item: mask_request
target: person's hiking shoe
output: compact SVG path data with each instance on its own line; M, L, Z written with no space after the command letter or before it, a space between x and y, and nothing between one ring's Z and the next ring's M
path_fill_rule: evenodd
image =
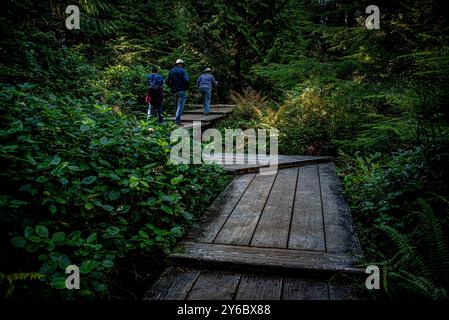
M203 112L203 115L207 116L209 113Z

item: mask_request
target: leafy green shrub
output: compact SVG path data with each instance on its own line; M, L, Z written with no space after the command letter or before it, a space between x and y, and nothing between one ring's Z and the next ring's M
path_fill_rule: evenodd
M424 189L424 185L427 183L426 178L429 173L429 168L427 167L422 148L418 147L411 150L401 150L393 155L390 159L385 159L381 153L363 157L359 155L351 157L346 154L342 153L340 160L341 165L340 169L344 176L345 193L349 197L353 211L366 216L368 220L377 225L394 222L395 226L398 227L403 225L403 215L398 215L403 209L406 214L407 208L402 204L410 197Z
M429 157L425 149L421 147L416 147L410 150L401 150L389 156L378 153L373 155L352 157L341 153L339 169L343 177L345 192L358 228L358 232L366 254L367 264L376 264L382 268L384 276L382 293L390 297L411 297L435 299L447 299L448 282L447 275L449 264L449 251L447 245L447 199L434 193L447 194L447 189L441 188L441 183L435 184L434 170L440 170L434 164L435 160Z
M107 291L107 277L114 269L116 259L134 252L149 252L156 249L168 252L192 222L228 180L217 166L167 165L171 146L169 138L172 127L139 120L113 111L108 105L101 105L87 99L79 100L69 96L39 95L35 85L25 84L20 86L3 86L0 98L0 142L0 162L5 169L0 173L2 191L0 196L2 261L1 266L5 273L38 271L45 275L53 288L65 288L65 268L72 263L80 267L82 290L60 290L64 297L105 295Z

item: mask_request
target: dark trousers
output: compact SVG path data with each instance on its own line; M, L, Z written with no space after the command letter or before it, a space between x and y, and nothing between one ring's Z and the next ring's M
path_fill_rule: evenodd
M148 118L150 115L150 107L151 109L151 114L157 116L159 124L163 122L162 112L163 114L163 97L162 88L159 89L155 90L151 90L151 88L148 92L149 101Z

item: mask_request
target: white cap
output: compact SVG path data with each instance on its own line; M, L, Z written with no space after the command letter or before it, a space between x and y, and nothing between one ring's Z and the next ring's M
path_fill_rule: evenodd
M184 64L184 61L181 59L177 59L175 64Z

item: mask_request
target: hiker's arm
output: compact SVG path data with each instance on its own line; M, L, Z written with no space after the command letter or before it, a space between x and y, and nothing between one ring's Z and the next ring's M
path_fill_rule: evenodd
M186 85L186 88L190 87L189 86L189 79L187 74L188 73L184 71L183 77Z
M217 82L215 78L212 74L212 80L215 86L219 85L218 84L218 80Z
M166 82L169 87L171 87L172 79L172 75L171 71L170 71L167 77L167 81Z
M202 76L198 77L196 84L196 87L199 88L199 86L201 77Z

